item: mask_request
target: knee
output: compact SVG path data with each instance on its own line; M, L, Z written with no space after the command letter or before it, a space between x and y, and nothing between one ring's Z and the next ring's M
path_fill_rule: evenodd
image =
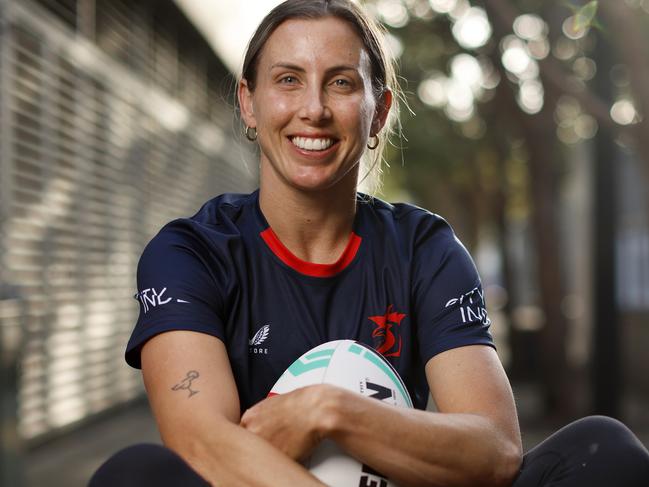
M146 462L156 463L170 456L175 456L176 454L162 445L150 443L141 443L139 444L131 445L117 452L110 457L109 461L115 463L122 465L134 462Z
M590 415L577 420L571 424L578 428L590 431L601 431L614 432L627 429L627 427L620 421L612 417L600 415Z
M160 445L152 444L136 444L123 449L114 454L99 467L90 480L89 487L102 487L114 485L124 486L131 485L135 486L142 478L147 477L147 471L156 471L159 465L163 465L165 458L173 453Z
M649 453L637 437L625 424L618 420L607 416L588 416L568 425L573 427L578 437L588 444L589 453L593 455L599 451L609 456L615 457L630 468L639 469L643 474L643 478L649 478Z
M147 485L208 485L201 482L201 477L195 472L173 451L161 445L151 444L138 444L120 450L102 464L92 477L89 483L89 487L119 486L124 487Z
M624 442L637 443L642 446L633 433L625 424L615 418L599 415L583 417L567 426L571 428L580 436L595 441L603 441L607 440L615 443Z

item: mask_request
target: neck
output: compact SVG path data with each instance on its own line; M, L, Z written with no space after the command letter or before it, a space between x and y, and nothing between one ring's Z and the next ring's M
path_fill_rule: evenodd
M356 192L355 175L350 174L348 179L352 182L345 181L333 188L320 191L303 191L285 184L278 185L266 178L261 179L259 200L261 209L270 226L283 244L295 255L303 260L316 263L329 264L337 261L348 243L353 226L356 209Z

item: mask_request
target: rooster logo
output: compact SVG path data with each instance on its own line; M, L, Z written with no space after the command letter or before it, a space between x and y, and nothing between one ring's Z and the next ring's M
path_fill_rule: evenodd
M395 325L400 326L402 319L408 315L393 311L393 305L389 305L385 315L373 316L367 318L372 321L377 326L372 332L372 336L374 340L374 348L385 357L399 357L401 353L401 349L402 343L400 333L396 331L397 337L393 329Z

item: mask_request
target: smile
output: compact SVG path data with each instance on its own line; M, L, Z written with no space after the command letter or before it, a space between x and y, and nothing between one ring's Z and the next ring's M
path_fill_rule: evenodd
M292 143L297 147L303 150L312 151L322 151L327 149L334 144L334 140L330 138L312 138L296 136L297 137L289 137Z

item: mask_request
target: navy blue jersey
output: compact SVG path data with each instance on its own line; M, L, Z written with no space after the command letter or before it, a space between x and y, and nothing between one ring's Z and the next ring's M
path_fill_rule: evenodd
M278 239L260 211L257 191L249 195L224 194L208 201L193 218L175 220L164 226L145 248L137 272L140 315L125 352L128 364L140 368L140 348L152 336L170 330L191 330L216 336L226 344L243 411L265 397L284 370L300 355L319 344L335 339L354 339L376 348L395 368L407 386L416 408L424 408L429 394L423 367L430 358L448 349L475 344L493 345L482 288L474 263L445 220L421 208L405 204L391 204L359 194L353 231L346 248L336 264L307 263L290 252Z

